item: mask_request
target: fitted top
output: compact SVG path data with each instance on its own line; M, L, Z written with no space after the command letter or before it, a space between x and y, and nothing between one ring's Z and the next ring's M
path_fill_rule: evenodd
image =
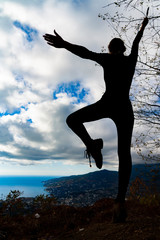
M126 56L123 54L119 54L99 53L93 52L84 47L68 43L67 42L65 47L66 49L82 58L89 59L94 61L101 65L104 71L104 79L106 87L106 90L104 95L119 99L129 98L129 93L132 81L132 80L135 70L138 54L138 49L139 43L144 32L140 31L139 31L133 42L130 55Z

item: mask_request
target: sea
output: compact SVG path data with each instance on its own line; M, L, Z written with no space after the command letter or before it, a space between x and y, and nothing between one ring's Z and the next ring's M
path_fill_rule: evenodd
M43 194L45 195L49 194L45 191L45 187L43 185L43 181L49 180L58 177L50 176L0 176L0 197L1 201L2 199L4 200L11 190L18 190L24 194L20 195L23 197L35 197L38 195Z

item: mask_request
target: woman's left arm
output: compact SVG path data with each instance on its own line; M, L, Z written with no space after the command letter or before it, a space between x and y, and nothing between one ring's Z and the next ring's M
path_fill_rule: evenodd
M139 43L143 35L144 30L148 23L148 19L149 18L145 17L142 23L141 27L134 40L132 45L131 54L136 55L138 55L138 49Z

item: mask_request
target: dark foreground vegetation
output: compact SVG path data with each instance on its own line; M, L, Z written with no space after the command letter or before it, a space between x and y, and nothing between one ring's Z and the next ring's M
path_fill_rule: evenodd
M113 199L102 199L96 202L94 205L85 207L78 207L63 205L57 205L54 197L44 196L45 195L38 196L30 202L26 199L20 197L20 191L13 191L7 196L6 200L1 203L0 218L0 239L17 240L88 240L92 239L97 240L123 240L160 240L160 206L158 196L153 195L142 197L138 197L132 194L132 199L127 200L126 203L128 211L128 217L126 223L120 223L118 224L112 223L112 215Z

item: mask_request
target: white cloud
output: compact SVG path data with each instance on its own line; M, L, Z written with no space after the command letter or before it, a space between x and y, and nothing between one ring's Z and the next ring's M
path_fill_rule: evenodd
M107 44L110 39L110 35L104 22L98 18L98 14L107 1L104 0L99 2L95 0L81 1L75 5L72 0L64 1L53 0L39 1L30 1L0 1L0 14L1 18L0 25L0 36L1 34L0 49L2 66L0 70L1 74L0 81L0 113L8 112L8 114L3 114L0 120L0 127L1 131L0 142L0 150L2 153L1 161L7 161L26 165L42 163L49 163L55 161L62 161L67 164L76 163L85 163L88 161L83 159L83 152L85 148L79 139L70 131L65 122L67 115L89 103L91 103L99 99L104 92L103 73L101 67L95 66L94 62L84 60L72 55L63 49L54 49L47 45L42 36L45 32L52 33L54 28L67 40L74 43L81 44L94 51L100 51L102 46ZM116 138L116 129L112 122L107 120L104 120L90 124L85 125L94 138L102 137L105 140L104 157L107 166L117 167ZM83 88L90 89L90 95L86 97L86 103L73 104L73 98L64 93L57 94L57 99L53 101L53 93L59 84L69 82L79 80ZM37 30L38 34L31 42L27 41L25 32L18 28L12 23L19 20L20 23ZM20 113L16 114L16 109L20 109ZM112 159L111 163L108 162Z

